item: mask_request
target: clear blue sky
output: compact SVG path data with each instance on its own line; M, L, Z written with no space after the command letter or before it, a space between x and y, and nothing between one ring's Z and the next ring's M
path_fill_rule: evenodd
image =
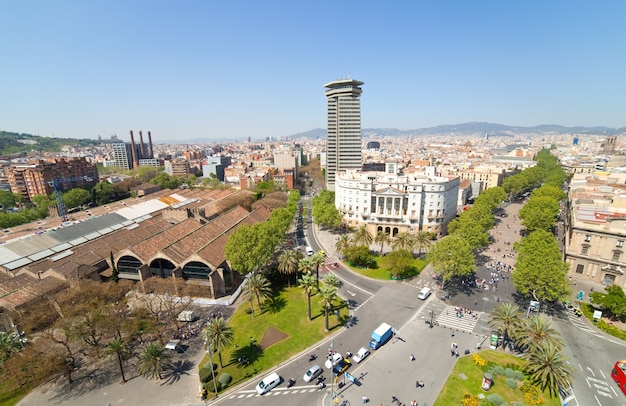
M362 100L362 127L416 128L475 121L524 126L544 124L626 127L626 1L394 1L179 1L7 1L0 2L0 130L61 137L90 138L115 134L127 140L129 130L151 130L155 142L165 139L218 138L246 139L288 135L326 126L324 84L347 75L364 82Z

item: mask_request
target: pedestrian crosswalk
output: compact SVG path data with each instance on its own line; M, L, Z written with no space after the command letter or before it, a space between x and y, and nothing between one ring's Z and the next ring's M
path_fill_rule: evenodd
M588 326L584 321L585 320L583 316L578 316L576 313L574 308L567 310L567 314L570 321L574 326L581 330L585 331L598 337L602 337L602 335L598 333Z
M471 333L480 319L487 316L482 312L477 312L475 317L468 313L457 312L455 306L446 306L445 310L440 313L436 320L439 325L451 328L455 330L463 331Z
M243 399L262 396L266 397L284 395L315 392L315 391L322 392L316 385L304 385L296 387L288 388L275 388L269 392L263 395L259 395L255 390L242 390L232 394L232 395L225 397L228 399Z

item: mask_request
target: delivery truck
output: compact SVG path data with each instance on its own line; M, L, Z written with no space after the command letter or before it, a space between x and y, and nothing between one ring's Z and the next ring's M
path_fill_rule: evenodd
M375 350L386 343L393 335L393 330L391 326L386 323L382 323L379 327L374 330L371 336L370 347Z

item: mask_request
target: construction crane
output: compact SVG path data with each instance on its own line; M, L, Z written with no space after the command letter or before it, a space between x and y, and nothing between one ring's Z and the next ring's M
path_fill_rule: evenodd
M70 178L54 179L49 183L54 189L55 198L57 206L57 210L58 214L62 221L62 222L66 222L68 220L66 208L62 198L62 194L61 183L84 181L88 182L92 182L93 178L90 176L85 175L85 176L72 177Z

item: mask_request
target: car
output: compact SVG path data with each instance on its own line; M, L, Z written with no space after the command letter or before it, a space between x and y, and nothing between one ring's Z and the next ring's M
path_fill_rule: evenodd
M313 366L307 370L303 377L304 382L310 382L314 379L321 375L323 371L321 367L319 365L315 365Z
M343 358L341 354L336 352L331 355L328 356L326 361L324 366L328 369L332 369L331 368L339 363Z
M308 256L312 256L314 253L313 249L309 246L307 246L305 250Z
M272 373L259 382L256 388L257 394L261 395L269 391L278 385L282 380L280 376L276 373Z
M370 351L367 349L363 347L361 347L358 351L352 358L354 362L358 364L370 354Z
M351 365L350 361L346 359L342 359L340 362L333 367L333 371L334 375L338 376L345 372Z

